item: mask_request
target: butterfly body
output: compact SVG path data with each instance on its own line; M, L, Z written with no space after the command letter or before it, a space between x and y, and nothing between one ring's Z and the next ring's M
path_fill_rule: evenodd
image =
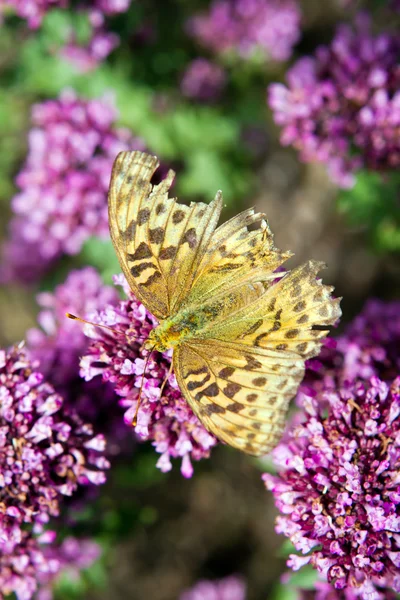
M135 295L158 320L158 324L150 333L144 345L147 350L173 350L173 368L181 392L205 427L223 441L250 454L260 455L270 450L278 442L284 427L287 409L303 377L305 360L318 354L323 339L328 333L326 326L335 322L340 315L339 299L331 298L332 287L323 286L317 275L323 264L312 260L290 272L275 271L292 253L277 250L264 215L250 208L217 228L217 224L222 208L222 197L219 192L210 204L196 203L186 206L167 196L174 176L171 171L160 184L154 186L149 182L158 165L156 157L139 152L123 152L118 155L114 165L109 194L110 232L124 273Z
M231 294L217 302L190 309L184 309L176 314L160 322L158 326L151 331L146 344L147 349L153 348L158 351L162 352L170 348L173 348L193 338L200 337L207 338L207 326L215 321L224 304L229 305L231 300Z

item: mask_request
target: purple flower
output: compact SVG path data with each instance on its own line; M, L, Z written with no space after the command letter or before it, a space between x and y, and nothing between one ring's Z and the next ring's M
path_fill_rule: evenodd
M103 435L94 436L91 426L82 422L73 411L67 411L63 405L63 399L36 369L36 365L28 360L23 349L19 346L9 351L0 350L0 553L16 543L21 535L22 523L34 523L37 531L52 516L58 516L62 496L69 496L81 485L100 484L105 481L104 471L109 465L104 456L105 442Z
M99 556L102 549L92 540L81 540L71 537L66 538L60 545L55 543L55 532L49 530L38 536L27 530L19 531L19 535L17 540L0 553L0 591L6 595L14 592L18 600L30 600L35 593L37 600L52 600L52 587L57 579L62 573L68 575L69 579L77 578L81 569L89 568Z
M110 384L106 384L97 379L86 383L79 375L79 358L86 353L89 342L80 324L67 318L66 311L89 319L98 310L118 303L118 295L115 288L104 284L95 269L88 267L70 272L64 283L57 286L53 293L45 292L38 295L37 300L41 310L38 316L39 328L29 330L26 335L30 358L38 362L41 372L63 398L65 406L76 411L82 419L91 423L96 431L104 434L107 440L107 454L119 454L126 444L132 450L132 436L122 420L122 410L118 407L115 394Z
M191 98L206 102L214 101L218 99L226 83L226 75L224 70L218 65L204 58L197 58L190 63L182 77L181 86L182 93L189 98Z
M101 555L102 551L101 547L93 540L84 538L80 539L75 537L69 536L63 540L62 544L50 544L44 548L44 556L46 561L51 564L57 562L59 566L57 571L49 577L38 573L39 592L37 596L37 600L52 600L53 596L53 587L59 577L68 578L69 581L78 580L80 576L80 572L92 566Z
M94 0L94 8L108 16L123 13L127 11L130 5L131 0Z
M347 587L359 589L361 598L370 600L382 597L373 584L400 590L400 489L399 485L400 451L400 377L389 386L374 375L369 381L346 382L335 391L328 389L317 397L303 395L304 421L291 428L285 441L276 448L273 455L279 467L279 476L264 475L265 484L273 492L277 506L282 515L277 518L277 532L286 535L304 556L291 555L288 564L294 571L309 562L339 590Z
M72 401L70 383L76 379L79 369L79 358L84 352L88 345L88 341L81 328L73 321L65 317L68 312L90 319L92 313L110 304L118 304L118 294L115 288L104 284L101 278L95 269L90 266L79 270L74 270L70 272L64 283L58 285L53 292L43 292L37 295L37 301L41 309L38 316L39 328L32 329L27 332L27 343L31 358L39 363L41 371L51 382L58 392Z
M391 381L400 373L400 359L399 355L400 339L400 301L386 302L380 300L370 299L365 305L361 312L346 329L344 333L335 340L328 338L318 358L307 361L306 373L297 398L298 404L302 404L303 395L322 397L326 391L334 391L348 382L356 381L360 379L367 380L374 376L386 381Z
M157 452L162 454L156 465L164 472L171 470L171 458L182 457L181 473L186 477L191 477L193 470L190 459L198 460L209 456L210 450L216 443L216 439L208 433L194 414L181 394L174 376L168 374L171 364L171 351L160 354L152 354L145 369L148 353L141 348L143 342L156 324L156 320L134 297L122 276L117 276L114 283L123 286L129 300L120 301L117 306L110 305L92 317L93 321L113 328L114 332L86 325L85 333L93 339L86 354L81 361L81 374L88 381L101 374L104 381L112 383L117 394L122 397L120 404L126 408L125 421L131 425L136 411L139 390L142 386L142 396L135 431L141 440L151 440ZM166 383L160 399L160 389L165 379Z
M246 586L242 579L236 576L231 576L220 580L215 581L203 580L199 582L189 590L185 591L180 597L180 600L245 600L246 596Z
M9 538L5 544L2 540L2 550L0 554L0 590L7 596L14 592L18 600L30 600L37 590L40 581L48 582L57 577L61 568L61 562L53 556L48 560L46 556L46 544L53 542L55 538L55 532L47 531L39 536L35 536L30 531L22 530L15 526L16 532L11 542ZM10 524L10 532L14 533Z
M347 588L339 590L330 585L328 582L316 581L314 585L315 590L305 590L297 589L297 596L298 600L356 600L362 596L363 592L362 588ZM388 590L384 590L385 595L384 596L385 600L396 600L396 594ZM375 594L374 590L373 594Z
M0 14L6 8L13 8L17 15L22 18L27 20L28 25L31 29L35 29L39 27L45 14L54 7L58 7L65 8L69 6L69 0L0 0ZM89 4L89 10L94 10L101 14L108 16L128 11L130 0L91 0L87 5L82 2L81 6L87 9Z
M260 50L270 58L279 61L287 60L290 56L293 47L300 37L300 12L298 4L295 0L214 0L208 13L200 14L191 18L188 23L188 31L196 40L206 48L220 54L233 51L243 58L247 58L256 51Z
M74 64L78 71L84 73L92 70L108 56L119 44L119 35L107 31L105 27L105 16L98 10L91 10L88 14L90 24L92 29L89 41L82 45L78 43L76 33L73 29L70 33L68 42L61 50L61 56L73 64Z
M383 33L375 36L370 32L369 19L360 14L353 29L348 25L340 25L331 45L319 47L314 57L301 58L287 74L288 85L272 84L269 88L269 103L274 113L275 122L283 128L281 139L282 145L292 145L300 151L300 157L305 162L318 161L326 164L332 179L342 187L352 187L355 181L354 173L361 168L382 171L399 168L400 160L400 73L399 69L400 37L397 33Z
M68 5L68 0L0 0L0 17L5 8L12 8L20 18L27 19L28 25L31 29L35 29L39 27L45 14L54 7L59 7L64 8Z
M400 372L400 357L399 353L400 343L400 301L387 302L376 300L369 300L362 311L354 320L347 329L344 335L338 339L338 350L344 358L342 379L368 378L375 375L385 380L394 379Z
M64 91L59 98L33 106L32 117L34 126L29 135L29 151L26 164L15 180L21 191L13 198L12 208L15 213L10 226L10 238L5 249L5 257L8 261L8 271L2 276L27 282L36 280L57 259L64 254L72 255L79 252L85 240L94 235L104 237L108 236L107 202L107 190L113 161L118 151L135 148L143 149L143 143L133 137L128 130L115 127L116 111L109 99L84 100L77 97L73 91Z

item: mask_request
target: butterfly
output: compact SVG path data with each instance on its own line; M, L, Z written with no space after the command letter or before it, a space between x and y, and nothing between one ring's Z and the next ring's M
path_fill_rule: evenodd
M217 227L223 204L221 191L209 205L197 201L186 207L167 195L176 174L171 170L159 184L152 186L151 179L159 165L157 158L141 151L119 153L113 167L109 192L109 220L111 237L123 272L134 294L160 323L151 331L144 345L147 350L173 350L172 365L181 392L205 428L227 444L253 455L264 455L277 444L284 428L288 406L304 376L305 360L318 354L328 326L340 317L339 299L331 298L333 288L322 284L316 274L325 264L311 260L289 272L276 271L292 254L276 248L264 214L248 209Z

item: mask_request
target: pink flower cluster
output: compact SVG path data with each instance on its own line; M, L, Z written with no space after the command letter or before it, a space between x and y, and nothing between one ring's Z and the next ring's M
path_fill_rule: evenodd
M350 590L349 598L357 596L365 600L378 600L392 597L392 592L400 592L400 491L398 474L400 467L400 386L398 350L400 342L400 302L371 301L338 340L336 350L329 343L318 358L308 362L308 369L298 397L303 412L296 416L284 439L273 452L278 471L277 475L264 474L265 485L273 492L277 506L282 514L277 520L277 531L289 537L295 548L305 556L292 555L288 564L295 570L309 562L338 590Z
M81 374L88 382L98 375L102 375L103 381L112 383L117 394L122 397L120 404L126 408L125 418L126 424L131 425L136 412L139 390L142 386L142 395L135 428L136 435L143 440L151 440L157 452L161 455L156 465L164 472L171 470L171 458L182 458L181 472L186 477L191 477L193 470L191 459L198 460L208 457L211 449L216 443L216 439L208 433L194 414L181 394L174 376L168 374L171 366L171 352L153 354L148 361L145 373L144 368L148 357L147 352L140 347L156 323L154 317L136 300L122 276L116 276L115 283L123 287L128 297L116 305L111 305L91 316L94 322L110 327L113 331L87 326L85 331L93 340L81 362ZM165 379L166 383L162 395L160 390Z
M61 56L71 63L74 64L78 71L84 73L92 70L100 63L105 60L110 53L119 45L119 36L112 32L107 31L105 25L105 17L103 13L98 10L91 10L88 14L89 23L92 29L90 38L86 44L78 44L76 33L73 29L70 33L69 38L65 46L61 48Z
M318 161L326 164L331 178L342 187L353 187L355 180L355 173L362 168L380 171L399 168L400 162L400 73L399 69L400 47L400 36L397 32L374 35L371 31L369 19L364 15L359 15L354 28L348 25L340 25L330 46L320 46L313 57L301 58L287 73L287 85L275 83L269 87L269 104L273 111L275 122L283 128L281 138L282 145L292 145L299 150L301 159L306 162Z
M30 600L33 596L38 600L51 600L53 596L52 589L54 584L61 574L66 575L71 579L78 578L80 571L89 567L97 560L101 553L101 549L99 545L91 540L68 537L60 544L56 543L55 532L49 530L39 535L34 535L30 532L26 531L21 532L21 536L16 543L0 554L0 591L6 595L15 593L17 600Z
M26 338L30 357L38 363L41 371L59 394L63 397L65 406L74 409L82 419L91 423L95 431L104 434L107 440L107 455L115 455L132 449L133 436L122 420L123 410L118 406L116 396L110 384L104 383L98 378L86 383L79 375L79 365L80 357L85 354L90 340L85 336L81 324L66 317L67 312L78 315L83 318L90 318L95 311L118 303L118 294L115 288L104 284L95 269L87 267L80 270L71 271L63 284L57 285L53 293L45 292L38 295L37 300L41 309L38 316L39 327L27 331Z
M240 577L233 575L220 580L210 581L212 580L203 580L194 585L191 589L187 590L180 596L180 600L246 600L246 585Z
M30 29L37 29L41 24L46 13L57 7L63 9L70 8L87 14L91 30L90 37L86 44L78 44L75 31L71 31L68 42L61 50L61 55L76 66L79 71L84 72L93 69L109 55L119 44L119 36L107 30L106 22L109 17L127 11L132 0L90 0L72 7L69 0L0 0L0 19L5 12L14 11L18 16L26 20Z
M54 7L66 8L70 4L69 0L0 0L0 15L6 8L13 9L17 15L24 19L26 19L30 28L35 29L39 27L45 14ZM131 0L89 0L89 4L82 4L82 8L84 7L103 15L108 16L128 11Z
M35 29L39 27L45 14L50 10L55 7L65 8L68 4L68 0L0 0L0 16L7 9L12 9L20 17L26 20L30 29Z
M214 0L210 7L209 12L196 15L189 20L187 27L190 34L202 45L207 49L219 54L233 52L245 59L258 50L263 52L267 57L277 61L283 61L288 59L292 53L292 49L300 37L300 9L296 0Z
M109 98L86 100L77 97L73 91L64 91L57 100L51 100L34 106L32 112L33 127L29 135L29 150L26 162L16 181L20 191L12 200L13 217L10 224L10 238L5 247L5 278L29 282L35 281L63 254L73 255L79 252L84 242L92 235L103 237L108 236L107 193L113 160L120 150L145 149L142 141L133 137L129 131L115 126L117 112Z
M62 565L56 546L43 547L43 544L53 544L56 536L54 531L44 529L50 518L59 515L62 498L73 494L79 486L102 484L105 480L105 470L110 466L104 455L105 441L103 436L93 434L91 425L84 424L74 412L65 408L62 398L28 359L22 347L17 347L9 351L0 351L0 588L3 593L15 592L19 600L30 600L37 588L38 583L47 582L57 574Z
M190 63L183 75L181 82L181 89L184 96L204 102L208 102L217 100L221 94L226 82L226 75L224 70L218 65L204 58L197 58Z
M314 589L298 589L296 598L299 600L356 600L360 598L360 594L362 594L362 590L355 588L345 588L341 590L335 588L326 582L320 581L316 581L314 584ZM387 600L396 600L397 596L394 592L386 589L384 598Z

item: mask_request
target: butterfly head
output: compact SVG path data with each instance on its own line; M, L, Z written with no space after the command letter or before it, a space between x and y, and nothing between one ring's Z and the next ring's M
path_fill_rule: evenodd
M181 322L177 323L175 319L166 319L150 332L148 339L144 342L144 348L148 350L152 349L152 348L160 352L163 352L178 345L182 341L189 336L191 331L189 327Z

